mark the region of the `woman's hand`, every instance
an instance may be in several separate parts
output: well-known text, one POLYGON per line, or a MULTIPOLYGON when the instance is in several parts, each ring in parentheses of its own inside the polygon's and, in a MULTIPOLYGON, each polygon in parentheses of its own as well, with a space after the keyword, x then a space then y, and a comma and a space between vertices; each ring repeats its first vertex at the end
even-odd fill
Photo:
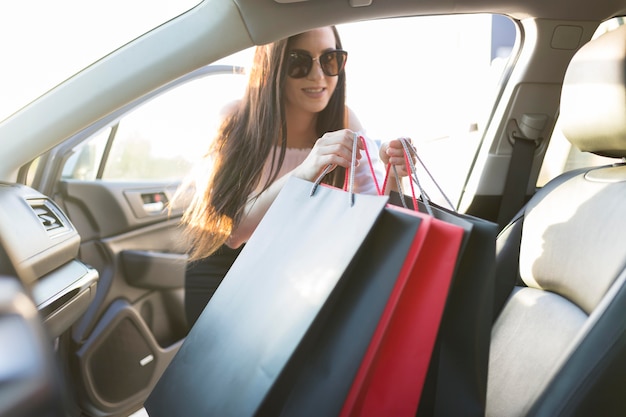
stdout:
MULTIPOLYGON (((385 165, 390 164, 396 168, 398 175, 403 177, 407 176, 409 172, 406 165, 405 154, 403 146, 399 139, 394 139, 381 145, 379 155, 382 161, 385 165)), ((411 154, 411 159, 415 162, 416 160, 415 156, 411 154)), ((407 138, 410 144, 412 139, 407 138)))
MULTIPOLYGON (((351 164, 352 158, 353 143, 356 138, 359 151, 364 148, 356 133, 348 129, 344 129, 333 132, 328 132, 318 139, 310 153, 304 161, 291 173, 295 176, 310 181, 315 181, 327 166, 331 165, 331 171, 337 166, 349 168, 351 164)), ((357 152, 357 163, 361 156, 360 152, 357 152)))

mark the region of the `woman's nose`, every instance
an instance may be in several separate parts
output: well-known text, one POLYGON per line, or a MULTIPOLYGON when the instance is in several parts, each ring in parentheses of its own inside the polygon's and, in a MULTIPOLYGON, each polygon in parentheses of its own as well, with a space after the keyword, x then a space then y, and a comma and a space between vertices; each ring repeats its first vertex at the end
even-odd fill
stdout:
POLYGON ((325 76, 324 75, 319 58, 313 58, 312 61, 312 66, 307 78, 314 80, 323 78, 325 76))

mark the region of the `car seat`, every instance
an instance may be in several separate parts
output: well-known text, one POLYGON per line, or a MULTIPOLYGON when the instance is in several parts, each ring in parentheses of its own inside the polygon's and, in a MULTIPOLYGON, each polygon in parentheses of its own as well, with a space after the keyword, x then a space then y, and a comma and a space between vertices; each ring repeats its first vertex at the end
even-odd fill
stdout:
MULTIPOLYGON (((512 290, 499 310, 492 331, 489 365, 486 415, 491 416, 626 416, 626 162, 612 165, 580 169, 561 175, 539 190, 499 235, 497 243, 497 277, 502 283, 512 279, 512 290)), ((564 136, 580 150, 604 156, 626 158, 626 27, 621 27, 585 44, 575 55, 567 70, 561 96, 560 120, 564 136)))

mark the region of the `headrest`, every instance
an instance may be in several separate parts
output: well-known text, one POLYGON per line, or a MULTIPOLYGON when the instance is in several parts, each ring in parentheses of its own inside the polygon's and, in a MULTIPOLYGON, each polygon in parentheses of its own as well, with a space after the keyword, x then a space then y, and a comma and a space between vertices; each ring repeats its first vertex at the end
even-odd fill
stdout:
POLYGON ((561 97, 560 121, 564 135, 572 144, 581 150, 608 157, 626 157, 626 26, 622 26, 617 29, 602 35, 586 44, 576 53, 569 66, 565 76, 561 97))

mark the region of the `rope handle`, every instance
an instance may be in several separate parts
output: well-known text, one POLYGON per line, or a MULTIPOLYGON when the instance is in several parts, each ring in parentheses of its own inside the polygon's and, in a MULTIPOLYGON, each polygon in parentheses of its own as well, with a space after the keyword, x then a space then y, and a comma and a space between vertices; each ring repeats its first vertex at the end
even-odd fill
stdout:
MULTIPOLYGON (((430 204, 430 198, 424 190, 416 175, 416 168, 412 157, 411 156, 411 149, 409 140, 404 137, 398 138, 403 146, 405 163, 409 176, 412 180, 410 182, 411 194, 414 210, 418 211, 418 205, 415 190, 413 184, 417 185, 425 207, 429 215, 434 216, 430 204)), ((393 167, 394 175, 396 179, 401 200, 404 206, 404 193, 402 189, 401 182, 395 166, 393 167)))
POLYGON ((382 192, 376 176, 371 156, 368 147, 367 142, 363 136, 359 134, 358 138, 361 142, 363 146, 367 161, 370 172, 376 189, 378 195, 382 195, 382 192))
MULTIPOLYGON (((409 176, 411 180, 410 184, 411 188, 411 196, 414 208, 417 210, 417 199, 413 183, 418 187, 428 214, 432 215, 432 210, 430 206, 432 200, 423 188, 418 178, 414 160, 412 156, 418 161, 453 211, 456 211, 453 204, 439 185, 425 164, 419 156, 415 148, 408 138, 402 137, 399 139, 403 147, 405 162, 409 176)), ((400 178, 394 165, 393 169, 401 201, 404 207, 407 208, 400 178)), ((383 188, 385 192, 388 181, 391 165, 388 163, 383 188)))
MULTIPOLYGON (((365 147, 370 167, 373 171, 371 160, 368 153, 364 138, 356 133, 354 133, 353 142, 351 165, 346 171, 343 190, 348 192, 349 202, 350 206, 354 206, 355 196, 354 187, 355 177, 355 173, 357 162, 358 143, 357 140, 361 140, 365 147)), ((314 182, 313 186, 309 196, 313 196, 322 180, 333 168, 333 164, 328 164, 314 182)))
MULTIPOLYGON (((435 186, 441 195, 445 200, 452 210, 456 212, 456 209, 451 201, 443 190, 430 171, 426 165, 419 156, 414 146, 408 141, 408 146, 410 150, 420 164, 435 186)), ((414 173, 415 177, 416 175, 415 171, 414 173)))

